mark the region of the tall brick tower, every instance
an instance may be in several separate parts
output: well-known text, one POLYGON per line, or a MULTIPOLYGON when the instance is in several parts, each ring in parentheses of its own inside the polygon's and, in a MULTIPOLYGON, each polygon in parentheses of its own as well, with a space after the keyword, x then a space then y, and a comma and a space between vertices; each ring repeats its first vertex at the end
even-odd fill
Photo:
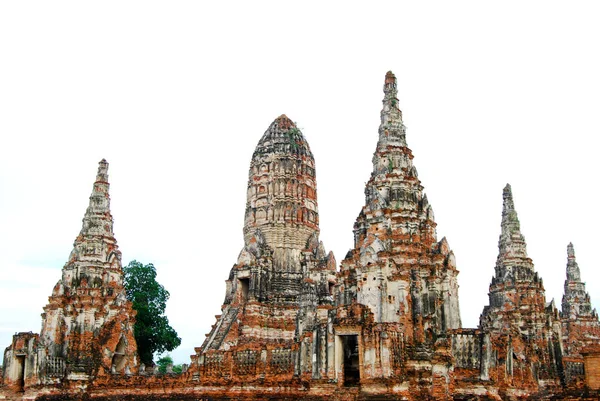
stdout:
MULTIPOLYGON (((427 396, 449 392, 450 374, 450 344, 447 338, 448 332, 461 326, 458 296, 457 269, 454 255, 445 238, 438 242, 433 211, 424 192, 413 162, 412 152, 407 146, 402 114, 398 106, 396 77, 391 71, 385 75, 383 104, 377 145, 373 157, 373 170, 365 189, 366 201, 354 225, 354 246, 342 262, 338 280, 336 310, 333 318, 336 348, 335 373, 337 379, 345 384, 398 377, 427 379, 434 386, 423 394, 427 396)), ((407 386, 404 396, 418 389, 407 386)))
MULTIPOLYGON (((555 384, 562 374, 560 346, 561 337, 558 311, 552 302, 546 304, 545 292, 542 280, 535 271, 532 260, 528 257, 525 239, 520 230, 520 223, 515 208, 511 187, 508 183, 503 190, 503 204, 501 230, 498 245, 499 251, 495 268, 495 273, 489 288, 489 305, 484 307, 480 320, 480 327, 489 337, 496 356, 490 360, 489 354, 484 364, 484 371, 490 365, 498 380, 525 386, 551 383, 555 384)), ((487 372, 482 375, 487 378, 487 372)))
POLYGON ((335 260, 332 253, 327 254, 319 238, 319 223, 314 159, 307 142, 301 132, 287 116, 281 115, 269 127, 256 146, 250 165, 244 228, 244 246, 226 282, 226 294, 221 314, 201 347, 196 350, 200 364, 217 359, 221 363, 221 356, 211 356, 211 351, 233 351, 236 366, 256 366, 258 354, 277 347, 278 369, 291 373, 292 361, 296 361, 296 373, 300 373, 301 358, 295 358, 306 332, 313 333, 317 310, 333 302, 332 292, 335 281, 335 260))
POLYGON ((385 76, 383 105, 377 147, 373 157, 373 171, 365 189, 366 203, 359 215, 354 226, 354 247, 342 263, 343 288, 340 301, 342 305, 354 302, 368 306, 378 323, 399 323, 406 341, 421 343, 432 340, 437 335, 461 325, 458 297, 457 271, 454 256, 445 238, 437 242, 434 215, 412 162, 413 156, 406 142, 402 113, 398 106, 396 77, 389 71, 385 76))
POLYGON ((580 269, 577 263, 573 245, 571 242, 567 248, 567 256, 566 279, 564 283, 564 293, 562 300, 561 315, 565 378, 569 383, 578 378, 583 379, 584 374, 583 367, 583 358, 582 354, 588 347, 600 345, 600 324, 596 310, 592 307, 589 295, 586 290, 585 283, 581 281, 580 269))
POLYGON ((545 306, 545 294, 542 280, 535 271, 532 261, 527 254, 525 239, 520 230, 520 223, 515 209, 511 187, 508 183, 503 191, 503 206, 500 238, 498 243, 499 251, 495 268, 495 275, 490 286, 490 305, 485 307, 482 317, 482 323, 485 328, 496 330, 505 329, 507 324, 512 324, 519 329, 520 333, 529 336, 536 336, 544 326, 546 321, 545 306))
POLYGON ((91 373, 112 372, 134 372, 138 367, 136 342, 134 336, 135 313, 125 294, 120 252, 113 232, 113 220, 110 209, 108 174, 108 163, 103 159, 100 163, 81 231, 75 240, 73 250, 62 271, 62 278, 55 286, 42 315, 43 320, 40 337, 45 353, 41 367, 48 373, 64 365, 68 374, 83 377, 91 373))

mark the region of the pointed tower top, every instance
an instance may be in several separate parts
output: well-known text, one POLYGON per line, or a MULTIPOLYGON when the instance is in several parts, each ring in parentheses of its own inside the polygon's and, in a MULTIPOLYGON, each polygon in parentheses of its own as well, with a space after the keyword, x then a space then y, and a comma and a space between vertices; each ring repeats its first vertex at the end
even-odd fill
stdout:
MULTIPOLYGON (((81 230, 74 242, 72 252, 63 270, 63 284, 67 286, 76 285, 71 282, 70 271, 76 266, 89 277, 93 277, 99 270, 104 268, 121 269, 121 255, 113 231, 113 220, 110 210, 110 204, 108 174, 108 163, 103 158, 99 163, 98 171, 89 200, 89 204, 83 217, 81 230)), ((122 278, 117 278, 119 284, 122 278)))
POLYGON ((575 256, 574 247, 572 243, 573 242, 570 242, 567 247, 568 260, 569 259, 575 259, 575 256))
POLYGON ((405 128, 402 121, 402 113, 398 106, 397 89, 396 77, 390 70, 386 73, 383 90, 384 92, 383 106, 381 112, 381 122, 379 130, 379 145, 384 147, 390 145, 406 147, 405 134, 405 128))
POLYGON ((108 167, 109 165, 107 161, 103 158, 99 163, 97 175, 96 182, 99 182, 108 183, 108 167))
POLYGON ((384 92, 384 97, 383 101, 384 105, 384 112, 387 106, 390 108, 386 111, 392 111, 397 110, 400 114, 400 119, 402 118, 401 113, 398 107, 397 90, 397 83, 395 75, 389 70, 386 74, 383 88, 384 92))
MULTIPOLYGON (((567 247, 567 255, 568 253, 566 272, 566 279, 564 283, 564 291, 562 301, 561 316, 576 324, 583 324, 588 328, 592 326, 600 328, 596 311, 592 307, 589 294, 586 290, 585 284, 581 279, 581 272, 576 260, 573 244, 569 243, 567 247), (582 319, 588 322, 582 323, 582 319)), ((582 331, 570 331, 569 334, 570 339, 582 331)), ((572 341, 570 347, 573 351, 572 341)), ((596 340, 592 340, 597 342, 597 336, 596 340)), ((590 341, 591 337, 587 341, 590 341)))
POLYGON ((524 266, 533 271, 533 265, 527 255, 526 244, 525 239, 520 230, 520 224, 517 213, 515 209, 512 192, 510 184, 507 184, 503 191, 503 206, 501 228, 501 232, 499 240, 499 253, 496 265, 496 277, 503 277, 506 275, 505 271, 507 267, 516 266, 524 266))
POLYGON ((313 157, 307 142, 302 133, 295 123, 286 114, 282 114, 274 119, 269 126, 256 146, 253 158, 257 157, 260 158, 268 153, 291 154, 298 154, 313 157))
POLYGON ((89 205, 86 211, 83 221, 83 226, 80 235, 88 236, 95 235, 108 236, 112 238, 113 234, 112 229, 113 222, 110 210, 109 184, 108 179, 108 171, 109 163, 103 158, 99 163, 96 179, 94 183, 92 192, 89 199, 89 205))
POLYGON ((388 88, 396 88, 396 78, 392 71, 388 71, 386 74, 385 79, 385 85, 384 90, 388 88))
POLYGON ((514 210, 513 198, 511 185, 508 183, 507 183, 503 190, 503 198, 505 201, 506 203, 507 199, 508 199, 514 210))
POLYGON ((507 235, 520 234, 520 224, 517 213, 514 206, 514 202, 511 188, 510 184, 506 184, 503 191, 503 201, 502 224, 502 233, 507 235))
POLYGON ((576 261, 575 253, 573 244, 569 243, 567 247, 567 257, 568 255, 567 264, 567 281, 571 281, 580 282, 581 278, 580 270, 576 261))
POLYGON ((295 128, 296 124, 284 114, 282 114, 274 120, 273 124, 277 125, 280 129, 286 129, 295 128))

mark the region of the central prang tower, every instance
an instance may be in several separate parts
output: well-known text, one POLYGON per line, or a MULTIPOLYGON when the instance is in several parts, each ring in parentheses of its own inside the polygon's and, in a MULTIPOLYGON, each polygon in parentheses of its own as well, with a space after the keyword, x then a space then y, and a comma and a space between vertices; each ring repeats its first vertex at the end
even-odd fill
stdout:
POLYGON ((332 293, 335 282, 335 260, 332 253, 327 254, 319 238, 319 223, 314 159, 307 142, 298 128, 287 116, 282 115, 273 121, 260 140, 253 154, 249 171, 244 229, 244 246, 226 282, 226 294, 221 314, 201 347, 197 349, 197 361, 205 367, 214 362, 223 367, 229 357, 237 368, 255 370, 260 357, 269 358, 278 372, 288 374, 311 370, 306 361, 310 364, 310 353, 298 357, 303 339, 312 337, 318 310, 330 308, 333 301, 332 293))

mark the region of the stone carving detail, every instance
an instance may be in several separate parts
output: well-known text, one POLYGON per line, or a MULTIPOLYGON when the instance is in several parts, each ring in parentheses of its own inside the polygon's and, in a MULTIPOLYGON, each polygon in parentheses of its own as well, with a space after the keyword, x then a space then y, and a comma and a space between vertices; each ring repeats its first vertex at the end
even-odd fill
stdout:
POLYGON ((50 357, 46 359, 46 373, 48 376, 59 377, 63 377, 65 372, 66 367, 64 359, 59 357, 50 357))
POLYGON ((204 358, 204 365, 205 371, 204 369, 206 375, 215 376, 222 376, 224 372, 223 366, 224 358, 224 353, 212 353, 210 354, 206 354, 204 358))
POLYGON ((452 335, 452 353, 455 359, 455 366, 460 368, 479 369, 480 367, 480 354, 481 348, 480 335, 477 331, 472 329, 471 330, 463 329, 465 330, 455 331, 452 335))
POLYGON ((389 333, 389 335, 391 342, 390 351, 391 361, 391 365, 394 372, 399 371, 402 367, 404 360, 405 362, 406 351, 404 347, 403 334, 398 332, 393 331, 389 333))
POLYGON ((257 368, 257 351, 247 350, 245 351, 239 351, 235 354, 234 373, 236 375, 244 376, 249 375, 255 375, 257 368))
POLYGON ((289 373, 292 368, 292 353, 291 349, 274 349, 271 351, 271 355, 270 368, 272 373, 275 374, 289 373))

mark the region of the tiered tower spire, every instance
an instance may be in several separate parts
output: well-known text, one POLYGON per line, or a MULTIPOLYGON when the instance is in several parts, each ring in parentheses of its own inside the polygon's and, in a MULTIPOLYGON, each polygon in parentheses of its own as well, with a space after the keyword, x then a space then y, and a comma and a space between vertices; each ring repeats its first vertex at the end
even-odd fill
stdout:
POLYGON ((511 187, 508 183, 503 191, 503 204, 501 230, 498 246, 499 250, 495 268, 495 274, 489 288, 489 305, 484 307, 480 320, 480 327, 493 344, 497 353, 496 357, 504 363, 491 362, 489 351, 482 366, 482 376, 487 377, 489 368, 495 371, 494 375, 506 376, 506 381, 512 381, 514 377, 520 376, 522 386, 537 386, 538 380, 557 380, 561 370, 560 354, 556 352, 560 347, 560 326, 558 322, 558 312, 553 303, 546 304, 545 293, 542 280, 534 270, 533 264, 527 253, 525 239, 520 230, 520 225, 513 198, 511 187), (529 357, 529 364, 520 363, 529 357))
POLYGON ((354 226, 354 247, 342 263, 343 291, 340 295, 340 303, 349 305, 355 302, 368 306, 373 314, 375 322, 398 324, 408 341, 425 342, 448 329, 460 327, 457 274, 454 256, 445 238, 438 242, 436 236, 434 215, 412 162, 413 156, 406 142, 402 113, 398 106, 396 77, 391 71, 386 74, 383 89, 384 94, 378 142, 373 158, 373 171, 365 189, 366 204, 359 215, 354 226))
POLYGON ((381 112, 381 123, 379 129, 380 140, 378 146, 384 146, 390 143, 394 143, 399 146, 406 146, 405 133, 405 128, 402 119, 402 111, 398 108, 399 102, 397 96, 397 83, 395 75, 390 70, 386 74, 383 90, 384 92, 384 97, 382 101, 383 105, 381 112))
POLYGON ((517 213, 515 209, 512 191, 510 184, 507 184, 503 191, 503 204, 501 228, 501 232, 498 244, 499 250, 496 265, 496 278, 500 280, 509 279, 513 277, 517 270, 534 271, 532 260, 528 257, 527 252, 525 239, 520 230, 520 224, 517 213))
POLYGON ((569 282, 570 283, 576 283, 583 285, 577 289, 585 290, 585 283, 580 283, 581 279, 581 275, 579 267, 577 263, 573 244, 569 243, 567 247, 567 267, 566 274, 567 278, 565 282, 565 292, 567 292, 569 282))
POLYGON ((600 343, 600 325, 597 312, 592 307, 590 297, 586 290, 585 283, 581 281, 581 273, 576 258, 573 244, 569 243, 567 247, 567 256, 566 279, 564 283, 564 294, 562 298, 561 318, 563 327, 563 343, 565 355, 571 358, 580 358, 582 350, 586 347, 600 343))
POLYGON ((503 190, 503 203, 501 231, 498 244, 499 251, 495 268, 495 275, 492 280, 489 293, 490 305, 485 307, 482 317, 482 323, 484 327, 499 330, 506 330, 510 326, 518 327, 523 334, 532 335, 538 332, 544 320, 545 294, 542 281, 534 270, 532 261, 527 254, 525 239, 520 230, 520 225, 517 213, 515 209, 511 187, 508 183, 503 190))
POLYGON ((100 371, 111 372, 131 372, 137 369, 136 343, 134 337, 134 312, 130 302, 126 299, 120 253, 113 232, 113 220, 110 210, 110 204, 108 174, 108 163, 104 159, 99 162, 98 171, 80 233, 75 240, 73 248, 68 261, 62 269, 62 278, 56 285, 47 305, 44 309, 41 337, 48 359, 56 367, 56 360, 68 361, 68 371, 90 374, 100 371))

